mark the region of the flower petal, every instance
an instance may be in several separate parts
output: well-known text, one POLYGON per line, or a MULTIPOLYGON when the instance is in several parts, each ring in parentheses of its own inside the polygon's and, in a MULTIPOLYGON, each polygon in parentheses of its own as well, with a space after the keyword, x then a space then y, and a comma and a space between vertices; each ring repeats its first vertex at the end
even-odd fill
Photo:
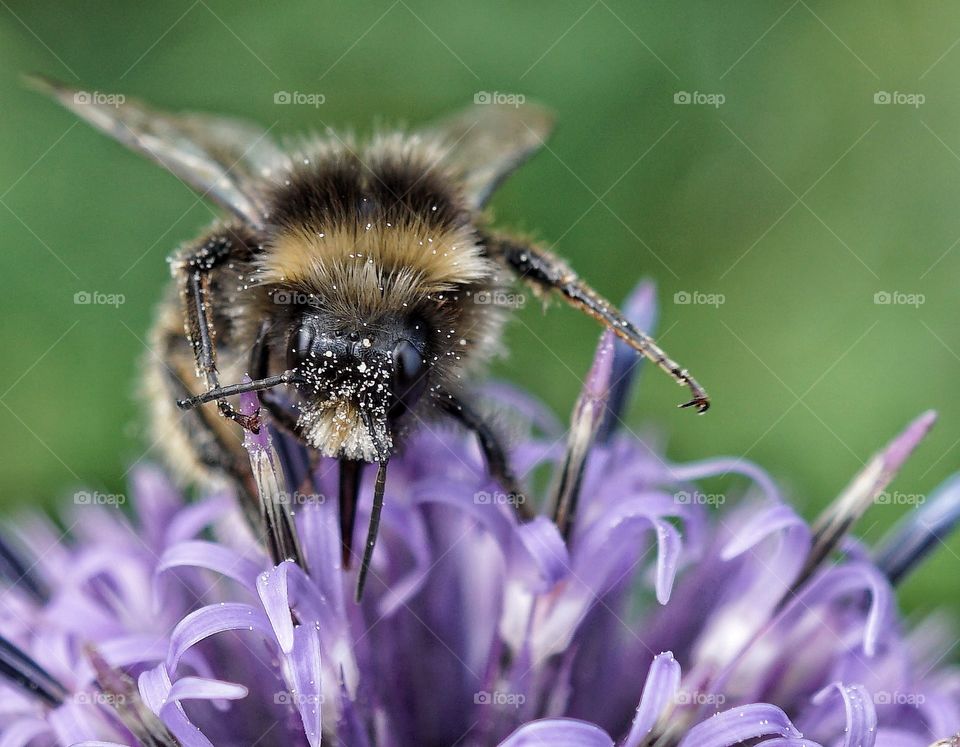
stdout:
MULTIPOLYGON (((724 547, 720 556, 722 560, 729 561, 750 550, 770 536, 778 536, 788 545, 784 549, 785 556, 797 558, 801 562, 809 550, 810 542, 810 532, 807 525, 792 508, 785 504, 776 504, 765 508, 758 509, 744 525, 738 527, 735 535, 724 547)), ((784 584, 788 583, 793 579, 785 579, 784 584)))
POLYGON ((510 569, 515 578, 523 578, 528 589, 536 591, 547 591, 557 582, 569 573, 570 559, 567 547, 555 524, 545 517, 539 516, 530 521, 517 526, 515 536, 515 547, 514 560, 519 553, 527 557, 529 563, 512 563, 510 569))
POLYGON ((578 538, 573 560, 575 576, 589 587, 593 594, 599 595, 607 591, 609 584, 622 578, 625 571, 635 565, 638 549, 634 538, 649 529, 654 531, 658 549, 656 560, 656 592, 659 603, 665 604, 669 601, 682 547, 680 532, 665 518, 650 511, 653 505, 642 497, 622 501, 615 511, 586 527, 578 538))
POLYGON ((138 688, 144 704, 154 713, 158 715, 167 698, 169 692, 172 685, 166 670, 162 663, 154 668, 143 672, 138 679, 138 688))
POLYGON ((219 699, 236 700, 246 698, 248 694, 248 688, 240 684, 213 679, 189 676, 177 680, 173 685, 168 694, 168 699, 177 700, 214 700, 219 699))
POLYGON ((252 591, 255 587, 255 580, 262 569, 262 564, 250 559, 223 545, 207 541, 191 540, 178 543, 168 548, 161 557, 154 572, 158 574, 170 569, 183 566, 201 568, 213 571, 236 581, 252 591))
POLYGON ((783 503, 780 491, 775 483, 765 471, 751 461, 740 458, 726 457, 717 458, 682 464, 671 464, 666 468, 671 482, 686 482, 729 473, 744 475, 753 481, 761 490, 767 499, 777 503, 783 503))
POLYGON ((614 742, 605 731, 590 723, 572 719, 545 719, 531 722, 514 731, 499 747, 542 747, 546 745, 553 747, 614 747, 614 742))
POLYGON ((470 494, 465 492, 463 483, 440 477, 433 477, 416 483, 411 499, 414 504, 438 503, 452 506, 468 515, 493 536, 516 578, 530 581, 538 588, 542 588, 557 572, 558 564, 567 563, 566 552, 551 534, 556 536, 556 528, 547 528, 542 521, 533 523, 533 528, 522 529, 509 509, 504 506, 496 506, 485 500, 476 500, 483 491, 470 494))
POLYGON ((581 527, 575 541, 569 581, 550 602, 550 606, 531 632, 534 660, 562 651, 567 647, 591 608, 614 588, 627 589, 625 582, 641 565, 645 550, 641 539, 652 529, 657 545, 655 584, 658 601, 665 605, 669 599, 678 567, 682 544, 680 533, 664 516, 659 515, 660 508, 656 501, 648 500, 648 493, 611 506, 605 515, 581 527))
MULTIPOLYGON (((113 638, 97 645, 97 652, 111 667, 123 668, 138 664, 155 664, 165 660, 167 649, 166 640, 150 634, 140 634, 113 638)), ((81 688, 86 686, 94 680, 95 672, 89 661, 83 659, 75 669, 76 685, 81 688)))
POLYGON ((38 718, 21 718, 4 727, 3 733, 0 737, 0 747, 25 747, 37 737, 50 732, 50 727, 46 722, 38 718))
MULTIPOLYGON (((602 443, 608 441, 621 425, 621 418, 626 408, 636 375, 645 359, 631 346, 617 337, 611 374, 611 387, 606 411, 598 435, 598 441, 602 443)), ((658 314, 655 284, 649 280, 643 280, 632 291, 623 305, 623 314, 633 325, 651 336, 655 330, 658 314)))
POLYGON ((186 507, 177 514, 167 527, 164 539, 164 546, 170 546, 182 541, 193 538, 205 528, 213 524, 224 514, 236 510, 236 505, 229 495, 219 495, 186 507))
POLYGON ((168 673, 164 665, 160 664, 154 669, 145 671, 139 678, 138 685, 141 697, 147 707, 162 720, 165 725, 184 747, 213 747, 212 744, 188 718, 180 702, 169 698, 172 686, 168 673))
MULTIPOLYGON (((296 632, 293 622, 291 610, 295 611, 297 617, 303 626, 313 626, 318 631, 321 645, 326 654, 328 674, 340 675, 344 678, 351 693, 355 693, 359 678, 358 667, 347 621, 344 616, 340 616, 316 586, 312 576, 308 576, 296 563, 285 561, 267 573, 262 573, 258 579, 258 587, 273 636, 285 655, 295 654, 296 632)), ((335 678, 328 683, 333 686, 335 678)))
POLYGON ((322 688, 320 642, 316 625, 301 625, 294 630, 294 641, 291 653, 287 658, 292 679, 291 683, 296 705, 299 712, 310 747, 319 747, 321 743, 321 705, 323 701, 322 688))
POLYGON ((511 413, 516 413, 524 420, 543 433, 548 439, 557 440, 562 436, 563 430, 560 422, 550 408, 513 385, 503 381, 495 381, 480 386, 481 393, 498 406, 498 410, 504 410, 511 413))
POLYGON ((796 738, 803 738, 801 734, 782 710, 774 705, 757 703, 731 709, 716 714, 691 728, 680 743, 678 747, 730 747, 740 742, 769 735, 796 738))
POLYGON ((828 702, 832 695, 839 694, 843 702, 846 719, 843 747, 874 747, 876 739, 877 715, 872 699, 863 686, 859 685, 844 685, 838 681, 829 685, 816 694, 812 699, 814 704, 820 705, 828 702))
POLYGON ((49 712, 48 719, 58 742, 65 745, 72 745, 78 742, 95 740, 103 736, 104 731, 101 720, 95 710, 76 702, 67 702, 49 712))
POLYGON ((370 747, 370 737, 355 703, 352 701, 345 685, 341 683, 339 689, 341 708, 337 725, 337 734, 341 744, 353 747, 370 747))
POLYGON ((607 411, 614 354, 614 334, 608 330, 602 334, 591 366, 573 412, 567 439, 567 447, 557 491, 550 502, 555 508, 558 523, 565 533, 578 525, 577 511, 584 470, 599 429, 607 411))
POLYGON ((174 672, 185 652, 199 642, 215 634, 232 630, 256 630, 272 638, 273 630, 266 616, 259 610, 247 604, 235 603, 222 603, 201 608, 186 616, 174 629, 170 637, 170 644, 166 664, 167 671, 174 672))
POLYGON ((269 571, 259 574, 256 582, 258 593, 277 640, 283 653, 289 654, 293 648, 294 638, 294 630, 287 581, 288 568, 294 564, 289 561, 284 561, 269 571))
POLYGON ((870 605, 864 622, 863 649, 866 656, 873 656, 877 651, 880 639, 891 630, 889 623, 893 618, 894 600, 892 590, 887 580, 874 566, 864 563, 849 563, 845 565, 828 567, 802 587, 787 604, 777 624, 790 625, 804 618, 815 607, 833 602, 842 597, 863 592, 869 593, 870 605))
POLYGON ((422 589, 428 578, 432 565, 431 545, 421 517, 418 513, 409 511, 398 511, 388 506, 385 511, 384 522, 390 526, 392 536, 400 542, 413 559, 413 567, 403 575, 388 584, 383 596, 377 601, 380 617, 390 617, 422 589))
POLYGON ((164 532, 167 526, 182 506, 182 499, 166 474, 159 467, 139 465, 132 471, 131 482, 131 492, 137 499, 131 503, 140 523, 141 531, 153 552, 158 553, 162 550, 164 532))
POLYGON ((654 658, 647 676, 642 696, 629 733, 621 747, 637 747, 641 741, 654 727, 658 719, 668 704, 672 703, 680 686, 681 676, 680 666, 674 659, 672 653, 668 652, 659 655, 654 658))

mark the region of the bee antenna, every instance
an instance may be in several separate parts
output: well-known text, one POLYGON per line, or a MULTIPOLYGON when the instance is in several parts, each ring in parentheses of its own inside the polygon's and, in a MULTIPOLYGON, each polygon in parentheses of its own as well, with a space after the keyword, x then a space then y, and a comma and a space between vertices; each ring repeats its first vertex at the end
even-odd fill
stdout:
POLYGON ((361 601, 377 539, 383 503, 388 460, 385 459, 379 463, 375 486, 373 503, 367 537, 364 548, 362 562, 359 572, 355 596, 356 603, 361 601))
POLYGON ((261 379, 228 386, 214 388, 202 394, 193 397, 177 400, 177 406, 183 410, 189 410, 212 401, 248 392, 264 390, 281 385, 295 383, 302 383, 303 379, 299 376, 295 370, 288 370, 278 375, 261 379))

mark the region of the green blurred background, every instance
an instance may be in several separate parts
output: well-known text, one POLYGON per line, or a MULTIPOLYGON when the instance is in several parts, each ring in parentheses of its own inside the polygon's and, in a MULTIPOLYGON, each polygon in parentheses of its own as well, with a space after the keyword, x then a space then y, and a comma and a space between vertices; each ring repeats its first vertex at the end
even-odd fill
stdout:
MULTIPOLYGON (((332 125, 368 129, 372 120, 419 122, 471 103, 477 91, 516 92, 556 109, 559 127, 550 147, 510 181, 492 203, 500 223, 531 230, 555 245, 603 293, 620 300, 643 274, 656 279, 662 296, 661 343, 707 385, 716 405, 706 418, 673 409, 684 393, 664 377, 647 372, 629 422, 660 431, 670 456, 684 461, 721 453, 749 457, 769 469, 809 518, 840 490, 871 454, 918 412, 933 407, 942 420, 892 487, 904 494, 925 494, 960 466, 959 330, 960 220, 960 12, 946 2, 636 2, 622 1, 241 3, 226 0, 46 3, 0 0, 0 228, 4 291, 0 296, 0 404, 4 507, 61 502, 77 486, 121 491, 129 465, 144 456, 141 420, 133 391, 152 310, 168 275, 165 255, 207 223, 214 213, 174 178, 100 136, 18 82, 21 71, 40 71, 96 91, 122 91, 170 109, 208 110, 246 116, 291 134, 332 125), (273 104, 277 90, 324 94, 320 107, 273 104), (124 294, 120 307, 73 304, 78 291, 124 294), (723 304, 675 303, 677 293, 712 295, 723 304), (898 293, 919 303, 875 303, 876 293, 898 293)), ((532 304, 518 314, 506 337, 513 354, 495 372, 535 390, 560 414, 570 411, 598 334, 591 322, 558 305, 546 315, 532 304)), ((954 541, 902 590, 907 604, 918 612, 960 592, 960 542, 954 541)), ((872 541, 910 506, 876 506, 859 529, 872 541)))

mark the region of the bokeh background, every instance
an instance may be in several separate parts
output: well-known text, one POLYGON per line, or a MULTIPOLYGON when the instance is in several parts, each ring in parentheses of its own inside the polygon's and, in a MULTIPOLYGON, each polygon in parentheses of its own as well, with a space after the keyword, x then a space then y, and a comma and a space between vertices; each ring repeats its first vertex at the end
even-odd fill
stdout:
MULTIPOLYGON (((664 377, 647 370, 629 423, 658 433, 671 457, 683 461, 721 453, 752 459, 770 470, 811 518, 906 421, 927 407, 940 410, 941 422, 891 488, 902 495, 925 495, 960 466, 960 293, 960 12, 947 2, 764 0, 737 3, 611 0, 306 2, 238 3, 225 0, 38 2, 0 0, 0 278, 0 443, 3 508, 64 502, 78 486, 122 492, 129 466, 145 456, 141 416, 133 393, 153 307, 168 276, 165 256, 209 221, 214 212, 174 178, 108 141, 19 83, 19 73, 36 70, 100 92, 121 91, 170 109, 212 110, 251 118, 288 134, 335 125, 367 130, 373 120, 418 122, 470 104, 478 91, 518 93, 556 109, 559 126, 550 148, 517 174, 492 202, 499 223, 532 231, 554 244, 603 293, 620 300, 644 274, 656 280, 661 296, 660 342, 707 385, 716 405, 706 418, 673 409, 683 393, 664 377), (323 95, 322 106, 274 104, 278 91, 323 95), (124 295, 117 307, 73 303, 81 292, 124 295)), ((512 353, 494 373, 535 390, 560 415, 570 410, 598 338, 593 323, 558 305, 546 313, 532 303, 519 312, 506 337, 512 353)), ((901 590, 906 603, 917 612, 959 595, 960 542, 953 541, 901 590)), ((911 505, 879 505, 863 521, 859 533, 873 541, 911 505)))

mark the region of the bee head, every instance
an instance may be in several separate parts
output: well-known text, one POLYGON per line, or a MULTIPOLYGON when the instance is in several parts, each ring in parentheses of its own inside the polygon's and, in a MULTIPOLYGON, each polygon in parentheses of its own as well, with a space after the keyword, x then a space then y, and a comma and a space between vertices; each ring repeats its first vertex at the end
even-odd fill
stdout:
POLYGON ((310 311, 303 314, 290 336, 287 351, 288 367, 298 372, 300 381, 297 385, 301 398, 300 425, 310 444, 326 456, 342 457, 370 462, 386 460, 393 451, 397 422, 417 405, 428 385, 427 339, 425 323, 397 316, 388 316, 374 322, 343 322, 318 311, 310 311))

